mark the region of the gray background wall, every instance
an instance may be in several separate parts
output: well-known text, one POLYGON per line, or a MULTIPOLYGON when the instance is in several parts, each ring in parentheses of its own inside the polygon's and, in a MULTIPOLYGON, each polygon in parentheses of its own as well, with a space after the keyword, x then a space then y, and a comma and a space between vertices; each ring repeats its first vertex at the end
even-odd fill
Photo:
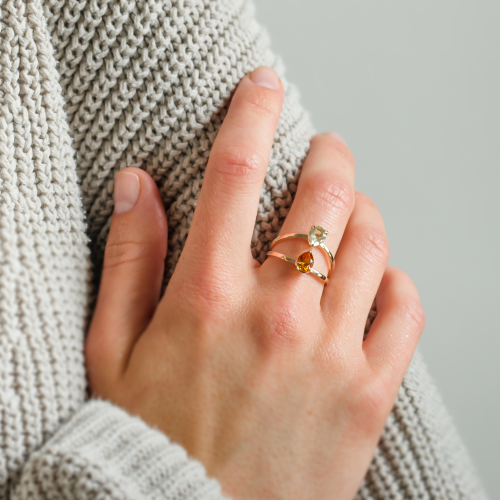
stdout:
POLYGON ((256 0, 258 19, 268 28, 275 50, 284 58, 290 80, 296 83, 319 131, 333 130, 343 135, 357 158, 357 188, 373 198, 384 215, 392 249, 391 263, 405 270, 417 284, 427 316, 427 326, 420 346, 492 499, 500 498, 500 361, 500 263, 500 2, 496 0, 421 0, 417 1, 383 0, 256 0))

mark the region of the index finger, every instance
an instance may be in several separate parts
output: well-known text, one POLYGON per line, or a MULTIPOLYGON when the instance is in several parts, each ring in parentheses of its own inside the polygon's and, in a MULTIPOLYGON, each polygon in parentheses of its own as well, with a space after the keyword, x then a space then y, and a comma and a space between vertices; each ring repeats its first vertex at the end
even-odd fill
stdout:
POLYGON ((283 87, 277 75, 271 68, 261 67, 243 78, 236 90, 227 114, 213 146, 207 167, 200 196, 184 251, 191 266, 196 262, 201 262, 204 267, 217 268, 223 265, 225 269, 241 270, 245 261, 251 262, 249 250, 263 181, 266 172, 283 101, 283 87))

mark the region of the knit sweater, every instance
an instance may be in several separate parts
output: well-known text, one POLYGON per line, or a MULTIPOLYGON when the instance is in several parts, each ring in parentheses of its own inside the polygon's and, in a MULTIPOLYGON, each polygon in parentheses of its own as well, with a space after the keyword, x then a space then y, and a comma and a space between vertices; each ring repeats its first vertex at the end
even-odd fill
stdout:
MULTIPOLYGON (((186 239, 210 150, 227 108, 229 98, 242 76, 262 64, 276 68, 285 87, 285 101, 261 195, 252 244, 253 256, 262 262, 270 241, 275 237, 290 207, 313 130, 293 88, 284 77, 282 65, 270 50, 268 40, 254 19, 251 5, 245 0, 44 0, 1 0, 0 5, 0 499, 133 499, 206 500, 223 498, 218 482, 207 477, 203 467, 163 434, 109 403, 87 399, 83 351, 84 335, 111 218, 114 174, 124 167, 137 166, 148 171, 157 182, 169 216, 169 244, 165 285, 172 273, 186 239)), ((485 499, 466 452, 418 354, 408 371, 357 499, 485 499)))

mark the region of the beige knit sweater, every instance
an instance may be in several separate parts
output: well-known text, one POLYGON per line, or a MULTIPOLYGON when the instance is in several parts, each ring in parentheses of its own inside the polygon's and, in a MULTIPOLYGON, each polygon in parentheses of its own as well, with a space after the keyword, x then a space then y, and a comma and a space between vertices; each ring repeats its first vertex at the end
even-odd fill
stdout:
MULTIPOLYGON (((87 400, 83 352, 85 322, 93 294, 89 268, 92 259, 97 277, 113 208, 113 177, 120 168, 133 165, 146 169, 158 183, 169 217, 168 281, 186 239, 208 156, 232 92, 243 75, 262 64, 274 66, 282 77, 287 94, 262 194, 253 241, 254 256, 262 261, 269 241, 275 236, 291 204, 301 166, 313 130, 264 35, 252 17, 251 6, 244 0, 44 0, 0 0, 0 498, 25 499, 222 499, 217 481, 207 478, 202 467, 165 436, 109 403, 87 400)), ((485 499, 466 453, 418 356, 409 371, 357 499, 485 499)))

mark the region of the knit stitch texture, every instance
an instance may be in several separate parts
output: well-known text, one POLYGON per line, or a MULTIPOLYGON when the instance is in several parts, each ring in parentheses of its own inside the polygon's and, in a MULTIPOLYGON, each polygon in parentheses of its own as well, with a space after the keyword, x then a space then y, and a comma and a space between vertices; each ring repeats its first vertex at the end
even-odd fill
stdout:
MULTIPOLYGON (((253 18, 252 5, 248 0, 44 0, 3 0, 0 4, 0 499, 117 499, 222 500, 218 482, 206 477, 203 467, 162 434, 107 402, 87 400, 83 352, 85 323, 101 264, 113 207, 113 184, 116 171, 133 165, 148 170, 158 185, 168 214, 169 244, 165 285, 174 269, 189 229, 210 150, 236 85, 245 74, 262 64, 275 67, 284 84, 285 100, 260 200, 252 244, 253 255, 262 262, 270 241, 275 237, 291 205, 313 129, 293 87, 286 81, 282 64, 270 50, 266 35, 253 18)), ((404 381, 357 499, 486 499, 466 453, 421 360, 416 356, 404 381)))

